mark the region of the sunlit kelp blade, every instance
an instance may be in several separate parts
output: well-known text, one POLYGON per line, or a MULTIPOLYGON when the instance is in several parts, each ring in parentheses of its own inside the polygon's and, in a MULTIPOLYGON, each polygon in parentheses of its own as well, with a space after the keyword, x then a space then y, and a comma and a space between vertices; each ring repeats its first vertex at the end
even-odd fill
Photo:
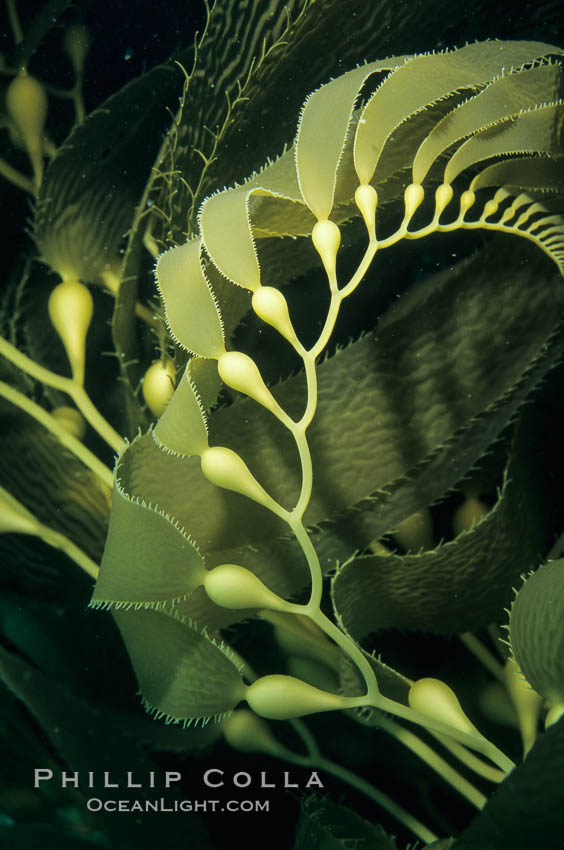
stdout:
POLYGON ((114 487, 110 525, 100 573, 91 602, 95 606, 159 605, 166 601, 182 599, 189 594, 200 584, 205 573, 204 561, 197 548, 175 520, 158 508, 130 499, 120 486, 120 474, 118 465, 116 486, 114 487))
MULTIPOLYGON (((161 239, 168 230, 172 239, 180 241, 195 230, 197 211, 203 198, 220 187, 242 179, 292 142, 293 132, 286 129, 295 125, 295 119, 306 95, 335 75, 334 57, 337 52, 342 70, 354 67, 362 56, 374 55, 385 39, 394 54, 421 49, 422 38, 433 38, 439 19, 433 2, 402 8, 401 14, 392 13, 389 3, 354 0, 345 6, 336 0, 297 0, 284 4, 272 4, 268 15, 262 14, 260 5, 231 0, 213 7, 205 37, 198 51, 197 73, 191 76, 184 100, 169 137, 159 169, 154 175, 151 197, 156 209, 166 212, 167 223, 155 215, 152 232, 161 239), (262 131, 257 137, 254 117, 261 115, 262 131), (300 75, 288 75, 287 67, 300 67, 300 75), (218 128, 213 138, 205 128, 218 128), (253 137, 251 152, 244 141, 253 137), (206 161, 199 156, 198 151, 205 153, 206 161)), ((474 6, 474 23, 488 4, 480 0, 474 6)))
POLYGON ((172 615, 152 610, 141 609, 113 612, 129 652, 142 694, 149 709, 170 720, 186 723, 204 723, 213 718, 218 719, 234 708, 243 697, 244 687, 239 671, 227 647, 216 644, 195 626, 184 622, 172 615))
POLYGON ((446 116, 429 134, 419 148, 413 164, 413 181, 421 183, 435 160, 452 144, 484 127, 516 114, 525 109, 547 101, 552 101, 558 97, 560 78, 560 70, 558 65, 541 65, 514 73, 506 72, 507 76, 498 77, 473 97, 470 97, 446 116))
POLYGON ((223 349, 223 334, 220 312, 201 266, 201 244, 197 239, 169 250, 160 256, 156 268, 157 285, 166 305, 166 316, 169 327, 177 343, 193 353, 203 357, 217 357, 223 349))
POLYGON ((496 42, 492 41, 468 45, 458 50, 440 54, 428 54, 414 57, 388 77, 375 93, 363 112, 362 121, 358 127, 355 143, 355 163, 362 182, 369 182, 377 167, 381 152, 393 131, 412 114, 441 99, 458 89, 475 88, 488 82, 507 67, 518 66, 544 56, 551 52, 562 52, 557 48, 532 42, 496 42))
POLYGON ((296 169, 303 198, 318 219, 328 218, 332 209, 337 172, 349 130, 356 101, 365 82, 374 72, 394 69, 404 63, 406 56, 364 65, 337 78, 311 94, 304 104, 295 145, 296 151, 296 169))
POLYGON ((498 162, 481 170, 479 174, 472 180, 472 188, 476 190, 486 187, 496 186, 507 187, 514 194, 525 191, 544 196, 545 200, 549 199, 551 194, 564 194, 564 174, 561 158, 554 160, 542 157, 515 157, 508 160, 498 162))
POLYGON ((519 154, 525 152, 558 156, 562 150, 562 130, 564 110, 564 103, 541 105, 522 112, 506 124, 494 125, 468 139, 450 159, 445 170, 444 180, 449 184, 465 169, 499 154, 519 154))
POLYGON ((207 445, 207 430, 203 407, 197 387, 190 378, 189 370, 192 360, 177 387, 165 410, 152 433, 157 444, 163 448, 181 455, 200 455, 207 445))
POLYGON ((496 621, 511 598, 512 588, 521 572, 536 564, 545 543, 536 492, 529 485, 527 457, 530 452, 527 431, 523 437, 519 428, 504 477, 504 484, 495 507, 476 525, 452 540, 429 551, 388 556, 362 555, 341 566, 332 581, 332 597, 337 619, 357 641, 378 630, 391 628, 408 629, 447 635, 478 629, 496 621))

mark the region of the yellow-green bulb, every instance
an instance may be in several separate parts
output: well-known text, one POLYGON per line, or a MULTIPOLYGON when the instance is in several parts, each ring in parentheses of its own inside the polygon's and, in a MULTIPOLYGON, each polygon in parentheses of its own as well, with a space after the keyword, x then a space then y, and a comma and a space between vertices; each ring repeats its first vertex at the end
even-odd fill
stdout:
POLYGON ((155 417, 159 418, 164 411, 174 392, 175 384, 175 369, 172 360, 167 358, 164 362, 160 360, 155 361, 147 370, 143 379, 142 391, 145 402, 155 417))
POLYGON ((297 339, 289 314, 287 302, 283 294, 277 289, 273 287, 261 286, 253 293, 252 300, 252 307, 256 315, 266 323, 273 327, 286 339, 292 344, 297 343, 297 339))
POLYGON ((242 494, 280 515, 283 511, 258 482, 254 477, 240 456, 229 448, 217 446, 205 449, 201 456, 201 466, 203 474, 209 481, 217 486, 242 494))
POLYGON ((9 115, 21 137, 24 146, 28 154, 34 173, 34 181, 37 189, 41 183, 43 172, 43 136, 47 113, 48 103, 44 86, 26 71, 22 70, 10 83, 6 92, 6 108, 9 115))
POLYGON ((341 240, 340 228, 334 222, 327 220, 320 220, 314 226, 312 233, 312 240, 315 247, 320 256, 328 276, 331 280, 334 277, 336 269, 336 259, 341 240))
POLYGON ((408 222, 410 220, 424 199, 424 189, 420 184, 412 183, 406 189, 404 194, 405 216, 408 222))
POLYGON ((480 522, 489 513, 489 507, 476 496, 469 493, 465 500, 456 510, 453 516, 452 525, 455 536, 457 536, 463 532, 471 530, 473 526, 480 522))
POLYGON ((421 549, 427 550, 432 548, 434 544, 433 527, 431 512, 427 509, 422 509, 403 520, 393 532, 394 539, 407 551, 419 552, 421 549))
POLYGON ((246 688, 244 697, 253 711, 265 718, 282 720, 301 717, 309 714, 346 708, 348 707, 348 700, 338 695, 322 691, 294 677, 278 674, 263 676, 246 688))
POLYGON ((452 199, 453 195, 453 190, 451 185, 447 183, 443 183, 437 188, 435 194, 435 214, 438 219, 441 214, 452 199))
POLYGON ((222 731, 226 741, 233 748, 241 752, 253 752, 264 753, 275 757, 284 758, 286 750, 274 737, 267 723, 247 709, 237 709, 222 722, 222 731))
POLYGON ((378 203, 378 195, 374 187, 369 184, 360 184, 355 191, 355 202, 362 215, 370 237, 375 239, 375 223, 376 211, 378 203))
POLYGON ((84 376, 86 336, 90 325, 93 313, 93 300, 88 288, 77 280, 69 279, 56 286, 51 293, 48 303, 48 310, 51 321, 62 341, 70 363, 73 377, 79 384, 83 384, 84 376))
POLYGON ((86 432, 86 423, 84 418, 80 412, 75 408, 68 406, 60 406, 52 410, 51 414, 64 429, 73 436, 80 440, 84 439, 86 432))
POLYGON ((234 564, 223 564, 209 571, 206 575, 204 585, 207 595, 215 604, 229 609, 264 608, 281 611, 285 611, 292 606, 274 593, 251 571, 242 566, 234 564))
POLYGON ((90 38, 86 27, 80 24, 75 24, 68 26, 64 33, 62 42, 64 50, 70 60, 74 70, 77 75, 82 73, 90 46, 90 38))
POLYGON ((467 190, 462 193, 460 200, 460 216, 463 217, 468 210, 472 207, 475 202, 476 197, 474 192, 471 190, 467 190))
POLYGON ((247 355, 241 352, 232 351, 222 353, 218 359, 218 373, 223 382, 232 388, 250 397, 270 411, 276 410, 278 406, 270 392, 267 388, 254 361, 247 355))
POLYGON ((479 734, 478 731, 466 716, 455 694, 447 684, 435 678, 427 677, 417 681, 411 686, 408 697, 410 707, 422 714, 440 721, 468 734, 479 734))

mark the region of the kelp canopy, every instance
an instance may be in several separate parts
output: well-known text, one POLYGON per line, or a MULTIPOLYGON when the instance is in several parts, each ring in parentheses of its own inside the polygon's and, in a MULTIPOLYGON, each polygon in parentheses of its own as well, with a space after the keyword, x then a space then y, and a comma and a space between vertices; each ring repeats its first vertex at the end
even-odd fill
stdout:
MULTIPOLYGON (((42 19, 17 48, 7 73, 6 120, 29 156, 34 207, 32 233, 38 259, 5 297, 1 380, 4 452, 0 460, 6 582, 2 603, 2 673, 7 686, 28 706, 68 770, 157 770, 155 754, 165 751, 177 770, 181 755, 188 788, 208 760, 254 753, 345 780, 358 794, 349 806, 308 797, 283 847, 338 846, 351 837, 372 847, 403 847, 415 835, 428 846, 439 836, 454 836, 450 848, 544 847, 561 840, 559 795, 564 673, 561 667, 562 619, 552 606, 563 594, 562 520, 547 480, 563 459, 551 425, 560 414, 564 253, 564 118, 562 47, 539 40, 484 40, 436 50, 437 9, 409 4, 396 19, 388 3, 219 1, 193 45, 126 85, 75 126, 44 169, 47 145, 24 129, 32 106, 18 107, 18 86, 44 97, 29 65, 42 19), (93 589, 64 562, 45 570, 45 543, 97 578, 90 605, 110 609, 113 618, 84 608, 93 589), (445 781, 467 802, 452 812, 442 799, 445 781), (377 754, 367 762, 338 744, 343 728, 356 749, 377 754), (116 734, 107 745, 108 717, 116 734)), ((81 801, 60 796, 96 843, 148 847, 162 828, 157 817, 91 819, 81 801)), ((30 764, 52 764, 28 718, 11 701, 4 714, 29 740, 30 764)), ((189 815, 199 846, 212 846, 213 823, 189 815)), ((81 844, 54 814, 49 833, 63 847, 81 844)), ((38 827, 4 826, 6 840, 39 840, 38 827)), ((170 832, 172 846, 185 847, 185 816, 170 832)), ((480 2, 468 30, 483 20, 480 2)))

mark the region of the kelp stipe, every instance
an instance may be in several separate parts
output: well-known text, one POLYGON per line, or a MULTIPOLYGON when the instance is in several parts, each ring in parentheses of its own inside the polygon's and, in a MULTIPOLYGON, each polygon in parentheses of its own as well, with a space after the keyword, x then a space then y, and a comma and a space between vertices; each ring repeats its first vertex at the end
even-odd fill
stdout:
MULTIPOLYGON (((406 498, 390 520, 378 516, 377 491, 393 501, 370 470, 371 454, 345 472, 334 446, 325 450, 317 434, 335 427, 318 361, 331 340, 342 302, 363 285, 378 252, 403 240, 459 230, 489 230, 523 237, 545 251, 564 275, 564 220, 560 214, 563 103, 558 97, 561 80, 560 49, 537 43, 487 42, 444 53, 383 60, 357 68, 312 92, 303 106, 294 147, 240 185, 213 194, 200 206, 199 236, 160 255, 155 273, 171 337, 192 357, 156 427, 127 446, 118 459, 109 534, 92 605, 110 607, 125 639, 146 704, 159 716, 189 725, 229 716, 243 699, 262 718, 292 720, 324 710, 363 708, 386 730, 416 751, 480 809, 485 799, 462 777, 428 752, 418 738, 381 715, 383 711, 425 727, 475 770, 500 779, 514 764, 471 724, 448 685, 429 676, 413 683, 364 651, 359 640, 370 631, 369 612, 355 596, 373 593, 368 576, 375 555, 354 555, 419 508, 413 497, 406 498), (306 648, 312 633, 322 658, 337 652, 338 687, 327 690, 284 673, 259 676, 223 642, 220 629, 253 617, 268 619, 306 648), (272 327, 302 361, 306 393, 300 410, 288 386, 268 387, 254 358, 232 348, 232 329, 222 321, 222 278, 248 292, 256 320, 272 327), (270 257, 294 251, 316 258, 327 278, 329 303, 318 339, 308 348, 299 338, 285 296, 274 282, 270 257), (361 218, 368 244, 352 275, 342 280, 341 241, 349 222, 361 218), (260 436, 276 423, 277 445, 266 458, 243 425, 249 415, 260 425, 260 436), (213 409, 223 384, 248 398, 218 416, 213 409), (357 505, 363 526, 354 546, 339 534, 357 505), (321 609, 324 575, 330 571, 335 624, 321 609), (403 195, 399 225, 388 233, 387 205, 403 195), (467 747, 490 758, 499 771, 469 753, 467 747), (316 479, 334 482, 334 490, 324 494, 316 479), (306 587, 310 597, 304 602, 291 601, 306 587)), ((372 787, 371 795, 423 840, 432 840, 433 834, 372 787)), ((482 416, 490 419, 489 443, 508 421, 495 419, 500 407, 484 396, 482 416)), ((509 411, 518 409, 527 387, 514 385, 503 396, 509 411)), ((340 770, 312 749, 296 763, 321 764, 338 775, 340 770)), ((262 726, 257 725, 257 747, 276 752, 262 726)), ((354 360, 340 356, 347 381, 354 380, 354 360)), ((437 443, 446 445, 462 432, 457 422, 437 443)), ((242 716, 237 709, 225 734, 236 745, 233 719, 242 716)), ((455 484, 460 474, 455 466, 441 491, 455 484)), ((504 598, 509 576, 504 574, 496 599, 504 598)), ((429 483, 427 505, 441 495, 429 483)), ((400 490, 402 475, 386 479, 400 490)), ((433 461, 413 456, 413 467, 433 461)), ((472 447, 476 459, 487 446, 472 447)))

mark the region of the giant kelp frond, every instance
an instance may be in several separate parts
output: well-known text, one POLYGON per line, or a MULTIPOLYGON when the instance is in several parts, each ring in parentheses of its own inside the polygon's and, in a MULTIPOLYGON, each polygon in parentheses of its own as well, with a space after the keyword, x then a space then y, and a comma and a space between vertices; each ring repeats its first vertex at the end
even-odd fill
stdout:
MULTIPOLYGON (((197 562, 193 587, 182 550, 194 544, 209 569, 241 563, 273 593, 281 594, 280 606, 307 583, 299 537, 289 504, 299 504, 326 571, 415 511, 433 502, 452 486, 488 447, 562 351, 561 330, 550 309, 532 311, 539 321, 531 326, 531 302, 561 302, 550 282, 546 287, 522 273, 519 294, 485 286, 470 265, 451 286, 427 284, 426 324, 420 324, 420 293, 407 300, 398 319, 382 326, 376 338, 367 335, 320 365, 313 385, 312 362, 325 346, 340 302, 360 285, 376 252, 405 238, 421 238, 436 231, 482 228, 519 234, 540 245, 562 270, 563 219, 535 199, 542 189, 551 200, 562 192, 556 164, 562 152, 562 105, 555 97, 562 69, 547 59, 561 51, 543 44, 487 42, 444 53, 380 61, 364 65, 321 87, 306 100, 299 119, 295 147, 240 185, 214 193, 202 203, 199 215, 200 236, 159 256, 156 273, 170 331, 177 343, 194 354, 159 424, 125 450, 119 462, 117 500, 95 599, 110 599, 101 588, 118 584, 120 599, 138 607, 128 611, 126 643, 137 642, 135 616, 157 616, 140 606, 155 599, 176 600, 183 617, 214 629, 247 617, 259 603, 231 588, 227 598, 249 599, 222 607, 207 597, 203 562, 197 562), (333 306, 317 347, 307 352, 296 335, 284 296, 264 279, 261 264, 262 245, 281 236, 310 236, 330 282, 333 306), (223 297, 232 283, 252 293, 253 312, 294 347, 306 365, 307 393, 300 374, 269 390, 250 356, 233 350, 222 321, 223 297), (370 240, 364 258, 347 284, 338 281, 339 225, 362 216, 370 240), (393 178, 404 181, 403 217, 397 230, 380 240, 379 191, 393 178), (210 414, 220 381, 248 398, 210 414), (447 396, 441 367, 452 349, 465 364, 465 373, 452 374, 447 396), (138 524, 140 542, 133 559, 119 541, 132 523, 138 524), (155 577, 150 565, 171 543, 171 564, 155 577), (426 185, 435 186, 445 171, 430 210, 424 203, 426 185), (481 331, 468 338, 469 315, 482 315, 481 331), (522 169, 523 183, 536 186, 512 199, 522 169), (428 220, 412 230, 412 221, 421 204, 428 220), (300 435, 303 407, 308 423, 307 451, 300 435), (176 521, 147 510, 145 503, 156 504, 176 521), (503 335, 492 335, 490 326, 502 320, 503 335), (349 397, 351 374, 356 376, 354 404, 349 397), (411 426, 398 428, 397 409, 411 426), (396 374, 400 398, 386 376, 396 374), (215 297, 209 281, 223 281, 215 297), (428 322, 437 324, 431 345, 428 322), (312 475, 305 491, 304 480, 311 463, 312 475), (414 364, 412 346, 423 354, 414 364), (468 214, 481 204, 478 216, 468 214)), ((512 533, 506 516, 517 488, 508 484, 489 520, 473 536, 488 550, 496 539, 501 563, 511 562, 511 570, 493 568, 486 610, 490 613, 502 604, 520 566, 537 555, 520 545, 506 551, 512 533)), ((369 556, 345 563, 334 580, 334 601, 348 641, 370 632, 372 580, 377 573, 369 556), (360 589, 363 604, 350 604, 360 589)), ((464 555, 466 538, 432 555, 412 556, 437 578, 424 609, 439 610, 441 589, 453 568, 463 586, 472 585, 472 563, 464 555), (468 562, 468 571, 455 570, 458 555, 468 562)), ((389 592, 401 607, 391 625, 422 628, 417 595, 410 614, 409 595, 393 588, 389 592)), ((134 662, 144 693, 153 692, 149 641, 145 641, 134 662)), ((460 615, 449 619, 448 610, 436 628, 447 633, 471 616, 471 596, 463 589, 460 615)), ((147 697, 157 711, 180 717, 192 716, 193 709, 166 708, 168 697, 147 697)), ((164 606, 158 621, 177 633, 164 606)), ((191 701, 192 686, 186 682, 177 699, 191 701)))

